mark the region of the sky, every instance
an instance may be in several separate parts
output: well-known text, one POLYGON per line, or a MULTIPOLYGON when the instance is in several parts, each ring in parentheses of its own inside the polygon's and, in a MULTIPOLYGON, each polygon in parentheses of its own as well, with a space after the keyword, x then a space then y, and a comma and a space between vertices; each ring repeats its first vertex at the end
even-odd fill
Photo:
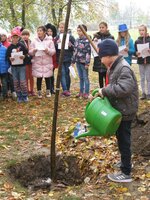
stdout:
POLYGON ((149 11, 150 9, 150 1, 148 0, 115 0, 119 3, 119 7, 122 9, 122 8, 130 5, 130 1, 132 3, 138 8, 142 9, 144 11, 149 11))

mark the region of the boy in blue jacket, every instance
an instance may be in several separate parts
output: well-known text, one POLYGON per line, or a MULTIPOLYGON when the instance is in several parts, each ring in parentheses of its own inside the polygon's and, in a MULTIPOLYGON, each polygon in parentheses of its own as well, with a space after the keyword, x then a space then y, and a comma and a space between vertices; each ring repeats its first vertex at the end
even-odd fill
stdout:
POLYGON ((9 66, 6 58, 6 51, 7 51, 6 47, 3 46, 1 42, 1 34, 0 36, 0 78, 2 86, 0 95, 0 99, 5 99, 7 96, 7 75, 9 66))

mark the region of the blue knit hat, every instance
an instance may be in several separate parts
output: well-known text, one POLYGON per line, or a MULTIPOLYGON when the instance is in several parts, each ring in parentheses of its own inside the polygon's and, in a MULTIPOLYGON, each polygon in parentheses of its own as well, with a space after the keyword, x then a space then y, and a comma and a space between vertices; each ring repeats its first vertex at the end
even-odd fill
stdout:
POLYGON ((128 30, 127 25, 125 24, 120 24, 118 27, 118 32, 123 32, 128 30))
POLYGON ((99 57, 101 58, 107 56, 113 56, 118 55, 118 47, 115 41, 111 39, 106 39, 104 40, 98 44, 99 52, 99 57))

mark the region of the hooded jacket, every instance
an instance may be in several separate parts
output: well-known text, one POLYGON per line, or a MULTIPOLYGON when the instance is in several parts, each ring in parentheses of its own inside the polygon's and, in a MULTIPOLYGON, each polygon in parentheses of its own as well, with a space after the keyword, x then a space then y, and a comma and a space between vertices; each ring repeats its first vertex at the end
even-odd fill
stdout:
MULTIPOLYGON (((100 59, 97 55, 97 57, 94 57, 93 70, 93 71, 100 72, 106 72, 107 71, 105 66, 102 64, 101 63, 100 59)), ((114 36, 111 35, 109 31, 108 31, 105 33, 98 32, 94 34, 93 41, 96 37, 96 39, 102 39, 100 40, 109 39, 114 39, 114 36)))
POLYGON ((138 87, 136 78, 130 66, 122 56, 118 56, 118 57, 113 64, 109 70, 108 73, 109 84, 105 87, 102 90, 102 94, 108 98, 112 106, 122 113, 122 120, 125 121, 132 120, 135 116, 138 109, 138 87))
MULTIPOLYGON (((150 46, 150 36, 146 36, 148 37, 143 38, 145 37, 138 37, 138 38, 135 42, 135 51, 137 52, 138 51, 137 48, 137 44, 140 44, 149 43, 149 48, 150 46)), ((150 62, 150 56, 146 57, 145 59, 141 57, 137 57, 137 55, 135 55, 137 58, 137 64, 149 64, 150 62)))
POLYGON ((42 41, 38 38, 37 38, 32 42, 31 43, 29 53, 33 58, 32 59, 32 75, 35 77, 42 77, 47 78, 52 76, 53 74, 53 64, 52 57, 55 53, 55 47, 53 42, 47 35, 42 41), (46 53, 42 50, 43 51, 38 51, 35 53, 34 54, 34 49, 36 49, 38 45, 42 45, 46 48, 48 49, 48 53, 46 53))

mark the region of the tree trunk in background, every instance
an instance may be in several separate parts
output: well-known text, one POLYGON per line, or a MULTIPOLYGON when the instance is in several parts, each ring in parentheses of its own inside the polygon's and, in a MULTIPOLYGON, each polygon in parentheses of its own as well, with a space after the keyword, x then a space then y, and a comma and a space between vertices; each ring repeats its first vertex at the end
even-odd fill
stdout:
POLYGON ((25 0, 22 0, 22 27, 24 27, 25 29, 26 25, 26 13, 25 0))
POLYGON ((51 11, 54 25, 57 27, 58 25, 57 19, 55 11, 55 0, 51 0, 51 11))
POLYGON ((65 44, 68 28, 69 20, 70 16, 71 6, 72 0, 68 0, 67 10, 65 22, 65 26, 64 31, 62 45, 59 60, 58 72, 57 76, 56 87, 56 91, 54 103, 54 108, 53 119, 52 128, 51 145, 51 178, 54 183, 56 180, 56 139, 57 117, 59 101, 59 95, 60 87, 61 75, 62 67, 64 56, 64 52, 65 44))
POLYGON ((62 17, 63 9, 61 8, 59 8, 59 12, 58 21, 58 25, 56 26, 59 26, 59 22, 62 21, 62 17))
POLYGON ((13 1, 9 1, 8 3, 11 13, 12 23, 12 27, 15 27, 18 23, 17 16, 16 18, 16 13, 14 7, 13 1))

